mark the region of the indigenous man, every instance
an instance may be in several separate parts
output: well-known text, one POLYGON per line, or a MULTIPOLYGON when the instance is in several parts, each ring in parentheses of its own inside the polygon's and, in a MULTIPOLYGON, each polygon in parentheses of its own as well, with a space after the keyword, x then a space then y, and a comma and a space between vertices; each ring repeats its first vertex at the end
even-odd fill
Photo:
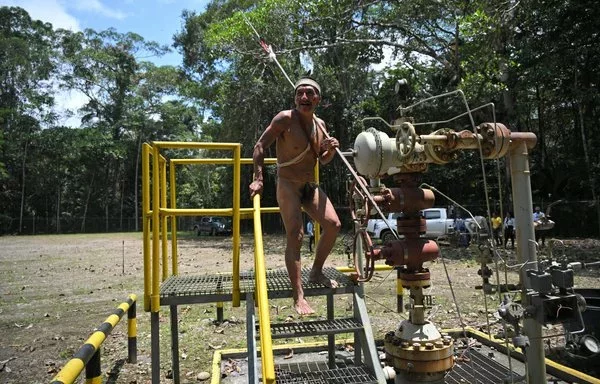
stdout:
POLYGON ((302 78, 295 85, 295 109, 280 111, 274 118, 258 140, 253 150, 254 180, 249 186, 251 198, 263 191, 263 170, 265 150, 275 142, 277 159, 277 199, 286 231, 285 263, 290 278, 295 309, 301 316, 315 313, 304 296, 301 275, 301 248, 304 235, 302 209, 322 226, 322 234, 316 248, 315 260, 309 275, 309 280, 333 288, 337 287, 337 282, 326 277, 323 273, 323 266, 333 246, 341 226, 340 221, 331 202, 325 193, 315 182, 314 169, 317 159, 323 164, 329 163, 334 157, 339 144, 337 139, 325 136, 325 123, 313 114, 321 99, 321 88, 317 82, 309 78, 302 78))

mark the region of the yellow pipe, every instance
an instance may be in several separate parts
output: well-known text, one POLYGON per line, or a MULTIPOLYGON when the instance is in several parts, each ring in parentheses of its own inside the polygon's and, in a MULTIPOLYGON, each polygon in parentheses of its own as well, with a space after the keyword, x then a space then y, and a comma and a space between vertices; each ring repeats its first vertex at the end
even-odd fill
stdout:
MULTIPOLYGON (((251 219, 253 216, 253 209, 249 208, 241 208, 240 211, 241 219, 251 219)), ((268 214, 275 213, 279 213, 280 211, 279 207, 262 207, 261 209, 261 213, 268 214)))
POLYGON ((74 358, 70 360, 65 365, 53 379, 52 381, 55 382, 70 383, 74 383, 77 378, 84 368, 85 366, 84 362, 80 359, 74 358))
MULTIPOLYGON (((178 259, 177 236, 177 215, 171 215, 171 234, 172 256, 172 275, 178 275, 178 259)), ((172 162, 170 162, 170 174, 169 172, 170 180, 170 204, 171 208, 176 209, 176 189, 175 164, 172 162)))
POLYGON ((222 355, 220 351, 216 350, 213 355, 212 367, 211 380, 211 384, 220 384, 221 374, 221 365, 222 355))
MULTIPOLYGON (((161 281, 164 281, 169 276, 168 265, 168 250, 167 221, 167 215, 161 215, 160 219, 161 221, 161 242, 162 270, 162 274, 161 281)), ((161 171, 160 175, 161 183, 161 207, 166 208, 167 206, 167 188, 166 173, 167 175, 166 161, 161 163, 161 171)))
POLYGON ((232 307, 239 307, 241 298, 240 285, 240 213, 240 208, 241 202, 240 196, 241 192, 241 167, 240 163, 241 155, 241 145, 239 145, 233 149, 234 158, 233 173, 233 229, 233 279, 232 302, 232 307))
POLYGON ((253 199, 254 213, 254 229, 255 251, 255 278, 259 317, 261 352, 262 374, 264 383, 271 384, 275 382, 275 377, 273 356, 272 343, 270 329, 270 319, 266 277, 266 270, 264 260, 264 256, 260 210, 260 195, 256 194, 253 199))
POLYGON ((160 235, 160 220, 159 216, 160 204, 160 182, 159 151, 157 146, 153 146, 152 169, 152 206, 153 210, 152 219, 152 281, 151 304, 151 312, 159 312, 160 308, 159 287, 159 274, 160 262, 159 257, 160 245, 159 241, 160 235))
POLYGON ((150 147, 146 142, 142 146, 142 212, 143 234, 143 264, 144 286, 144 309, 146 312, 150 311, 151 274, 150 249, 150 239, 149 228, 150 220, 147 214, 150 209, 149 177, 150 147))
MULTIPOLYGON (((216 216, 232 217, 234 213, 232 208, 199 208, 201 209, 179 208, 175 209, 171 208, 162 208, 160 210, 161 214, 171 216, 171 215, 184 216, 207 216, 211 215, 216 216)), ((249 219, 253 217, 253 208, 239 208, 240 215, 240 219, 249 219)), ((279 207, 265 207, 261 209, 261 213, 279 213, 279 207)), ((148 214, 151 218, 152 211, 151 209, 148 214)))
POLYGON ((206 149, 219 150, 217 149, 226 150, 233 150, 237 146, 241 144, 237 143, 219 143, 197 142, 176 142, 154 141, 152 146, 162 149, 206 149))
MULTIPOLYGON (((232 165, 235 164, 235 158, 196 158, 192 159, 172 159, 171 161, 178 165, 206 164, 232 165)), ((248 165, 253 164, 253 158, 240 158, 240 164, 248 165)), ((264 158, 264 164, 276 164, 277 160, 276 158, 264 158)))
MULTIPOLYGON (((581 381, 597 384, 600 384, 600 379, 595 378, 584 373, 558 363, 545 357, 545 365, 550 366, 560 371, 567 373, 567 374, 577 378, 581 381)), ((474 335, 481 339, 485 339, 495 344, 501 345, 507 349, 507 345, 504 339, 499 339, 470 327, 466 327, 465 331, 474 335)), ((518 353, 523 355, 521 348, 517 348, 510 342, 508 346, 509 351, 518 353)), ((441 330, 445 333, 463 333, 463 329, 458 328, 454 329, 441 330)))
POLYGON ((233 208, 217 208, 219 209, 211 208, 207 209, 207 208, 196 209, 182 208, 178 209, 168 208, 161 208, 160 210, 162 215, 170 215, 185 216, 206 216, 210 215, 217 216, 226 216, 230 217, 233 216, 233 208))

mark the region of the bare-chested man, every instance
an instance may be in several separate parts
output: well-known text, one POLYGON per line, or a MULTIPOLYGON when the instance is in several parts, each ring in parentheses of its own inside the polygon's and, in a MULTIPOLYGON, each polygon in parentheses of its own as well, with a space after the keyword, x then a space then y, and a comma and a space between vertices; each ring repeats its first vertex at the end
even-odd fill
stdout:
POLYGON ((301 249, 304 232, 303 227, 302 208, 315 220, 320 224, 323 231, 317 246, 315 260, 309 276, 311 282, 317 282, 329 287, 337 287, 337 282, 326 277, 322 271, 325 261, 334 245, 336 237, 340 229, 340 221, 331 202, 323 190, 314 183, 314 169, 317 159, 323 164, 329 163, 334 158, 339 141, 332 137, 327 138, 323 132, 325 128, 324 121, 314 116, 314 112, 321 99, 321 90, 317 82, 309 78, 302 78, 295 85, 295 109, 278 112, 255 145, 253 154, 254 168, 254 180, 249 187, 251 196, 262 193, 263 185, 263 168, 266 149, 276 142, 278 180, 277 185, 277 199, 286 231, 287 243, 285 253, 285 261, 291 282, 295 310, 302 316, 315 313, 305 298, 301 278, 301 249))

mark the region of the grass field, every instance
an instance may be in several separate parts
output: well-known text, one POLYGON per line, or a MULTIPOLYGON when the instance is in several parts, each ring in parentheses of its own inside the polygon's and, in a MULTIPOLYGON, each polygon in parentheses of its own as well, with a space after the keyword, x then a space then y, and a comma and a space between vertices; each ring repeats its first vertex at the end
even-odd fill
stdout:
MULTIPOLYGON (((0 383, 48 383, 80 347, 96 327, 101 324, 111 312, 133 292, 138 295, 138 363, 132 365, 123 363, 127 356, 127 331, 125 317, 104 344, 102 352, 102 369, 106 383, 150 383, 150 316, 143 309, 143 272, 142 241, 140 233, 116 233, 87 235, 8 236, 0 237, 0 331, 3 339, 0 345, 0 383)), ((216 309, 214 305, 179 306, 181 372, 182 382, 197 382, 198 373, 210 370, 213 351, 218 348, 245 348, 245 310, 243 302, 240 309, 225 305, 226 323, 215 325, 216 309)), ((463 322, 477 328, 486 327, 484 295, 473 287, 481 284, 477 263, 473 258, 477 251, 475 247, 460 250, 443 245, 442 252, 463 322)), ((179 266, 181 274, 200 274, 231 270, 231 237, 198 237, 186 232, 179 237, 179 266)), ((368 305, 375 334, 379 339, 407 315, 396 313, 395 273, 378 273, 366 287, 368 305)), ((433 322, 443 328, 455 327, 459 322, 443 263, 438 260, 428 265, 432 273, 432 285, 428 292, 437 298, 429 316, 433 322)), ((161 382, 169 382, 170 353, 168 308, 161 309, 161 382)), ((265 236, 266 263, 269 268, 283 268, 284 238, 280 236, 265 236)), ((287 300, 276 300, 271 303, 272 322, 296 317, 287 300)), ((253 265, 253 239, 245 235, 242 239, 241 270, 250 270, 253 265)), ((597 270, 576 275, 576 285, 584 287, 600 287, 597 270)), ((348 263, 341 239, 328 261, 328 265, 343 266, 348 263)), ((487 309, 493 323, 498 300, 497 295, 487 295, 487 309)), ((351 299, 342 297, 335 304, 339 314, 351 310, 351 299)), ((598 254, 598 241, 583 250, 589 259, 598 254)), ((312 300, 320 317, 325 315, 324 300, 312 300)), ((581 258, 582 247, 567 248, 574 258, 581 258)), ((514 253, 501 251, 504 258, 515 264, 514 253)), ((517 274, 508 272, 509 283, 517 283, 517 274)), ((310 265, 310 254, 302 257, 310 265)), ((299 340, 286 340, 297 344, 299 340)))

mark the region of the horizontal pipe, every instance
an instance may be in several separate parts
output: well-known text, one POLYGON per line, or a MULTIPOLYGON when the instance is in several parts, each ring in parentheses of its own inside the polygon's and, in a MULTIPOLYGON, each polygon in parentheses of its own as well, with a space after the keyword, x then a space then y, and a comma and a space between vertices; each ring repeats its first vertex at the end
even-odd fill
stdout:
POLYGON ((241 145, 240 143, 219 143, 197 142, 175 142, 156 141, 152 142, 153 146, 162 149, 212 149, 231 150, 241 145))
MULTIPOLYGON (((196 158, 192 159, 170 159, 171 163, 178 165, 201 164, 209 164, 230 165, 234 164, 235 160, 231 158, 196 158)), ((242 158, 239 163, 247 165, 253 164, 253 158, 242 158)), ((276 158, 265 158, 264 161, 265 164, 276 164, 277 160, 276 158)))
MULTIPOLYGON (((161 215, 170 216, 218 216, 229 217, 233 216, 233 208, 205 209, 206 208, 198 209, 176 208, 162 208, 158 210, 161 215)), ((253 208, 241 208, 240 210, 241 218, 251 218, 253 214, 253 208)), ((264 207, 260 209, 260 213, 279 213, 279 207, 264 207)), ((146 214, 151 215, 152 211, 146 214)))
POLYGON ((534 133, 530 132, 512 132, 511 130, 510 137, 511 141, 521 141, 525 142, 527 149, 531 149, 534 148, 537 142, 537 137, 534 133))
POLYGON ((66 363, 65 365, 52 380, 52 384, 73 384, 77 378, 104 341, 124 315, 135 302, 137 298, 136 294, 131 294, 126 302, 121 303, 118 307, 96 330, 86 341, 79 351, 75 353, 73 358, 66 363))
MULTIPOLYGON (((382 264, 376 264, 375 267, 375 271, 388 271, 394 269, 394 268, 395 267, 382 264)), ((356 272, 356 270, 352 267, 336 267, 336 270, 342 273, 349 273, 356 272)))

